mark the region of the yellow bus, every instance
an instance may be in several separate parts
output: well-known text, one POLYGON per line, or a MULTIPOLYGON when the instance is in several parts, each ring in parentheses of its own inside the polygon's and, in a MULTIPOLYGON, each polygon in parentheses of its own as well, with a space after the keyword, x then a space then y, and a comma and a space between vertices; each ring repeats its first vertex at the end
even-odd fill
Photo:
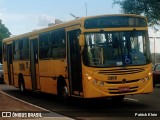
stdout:
POLYGON ((151 71, 151 62, 150 47, 148 33, 147 21, 145 17, 137 15, 127 14, 116 14, 114 15, 103 15, 79 18, 72 21, 52 26, 20 35, 11 37, 3 40, 3 59, 4 77, 5 83, 20 88, 21 91, 30 90, 43 92, 57 95, 63 98, 70 96, 85 98, 93 98, 110 97, 117 100, 122 100, 125 95, 144 94, 153 92, 152 74, 151 71))

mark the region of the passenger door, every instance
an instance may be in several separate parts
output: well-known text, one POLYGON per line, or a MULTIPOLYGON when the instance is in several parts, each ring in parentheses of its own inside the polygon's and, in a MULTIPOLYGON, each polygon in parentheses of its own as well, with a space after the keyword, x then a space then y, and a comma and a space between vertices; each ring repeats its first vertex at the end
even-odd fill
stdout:
POLYGON ((38 72, 38 38, 33 38, 35 39, 31 39, 30 42, 30 70, 31 76, 32 86, 32 90, 35 90, 40 89, 40 86, 38 72))
POLYGON ((79 29, 77 30, 72 30, 67 32, 68 46, 68 57, 67 55, 68 63, 68 72, 69 76, 70 90, 71 95, 75 95, 80 96, 82 92, 82 69, 81 58, 80 51, 79 42, 78 38, 80 34, 80 30, 79 29))
POLYGON ((9 85, 13 85, 14 84, 13 77, 13 67, 12 54, 12 44, 7 44, 7 62, 8 74, 8 78, 9 82, 8 80, 9 84, 9 85))

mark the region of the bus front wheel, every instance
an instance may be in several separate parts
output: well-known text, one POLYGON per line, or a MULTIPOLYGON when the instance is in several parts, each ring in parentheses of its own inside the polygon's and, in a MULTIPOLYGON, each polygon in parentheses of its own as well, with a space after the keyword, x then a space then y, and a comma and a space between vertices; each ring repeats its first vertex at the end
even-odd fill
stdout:
POLYGON ((63 93, 61 94, 63 98, 67 98, 68 96, 68 90, 67 86, 65 86, 63 87, 61 92, 63 93))
POLYGON ((67 102, 68 100, 68 90, 67 85, 64 78, 61 76, 60 76, 58 80, 57 93, 58 91, 58 97, 60 101, 67 102))

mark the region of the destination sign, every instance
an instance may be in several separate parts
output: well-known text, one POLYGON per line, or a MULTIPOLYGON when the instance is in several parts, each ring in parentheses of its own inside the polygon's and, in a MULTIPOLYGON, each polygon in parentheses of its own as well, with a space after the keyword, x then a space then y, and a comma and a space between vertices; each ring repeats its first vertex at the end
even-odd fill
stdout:
POLYGON ((119 27, 146 27, 147 25, 146 19, 141 17, 125 16, 103 16, 105 17, 90 18, 85 20, 84 25, 84 26, 86 29, 101 28, 112 28, 116 27, 114 28, 119 27))

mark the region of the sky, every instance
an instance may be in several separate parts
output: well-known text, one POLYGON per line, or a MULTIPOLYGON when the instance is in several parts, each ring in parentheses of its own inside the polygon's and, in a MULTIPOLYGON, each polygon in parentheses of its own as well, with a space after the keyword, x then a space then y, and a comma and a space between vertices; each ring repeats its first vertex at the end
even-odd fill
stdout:
MULTIPOLYGON (((55 19, 59 19, 62 21, 69 21, 75 19, 69 14, 71 13, 78 17, 81 17, 86 16, 86 5, 87 7, 87 16, 91 16, 105 14, 117 14, 121 13, 121 11, 120 6, 116 5, 113 5, 113 0, 0 0, 0 19, 2 19, 2 23, 8 28, 12 35, 17 35, 32 31, 38 29, 42 28, 47 27, 49 23, 54 23, 55 19)), ((155 32, 154 28, 150 28, 149 31, 149 36, 152 37, 160 37, 160 30, 155 32)), ((160 46, 160 39, 155 39, 156 43, 156 52, 160 53, 159 44, 160 46)), ((153 54, 154 50, 153 52, 154 39, 150 39, 151 45, 151 51, 153 54)))
POLYGON ((55 19, 59 19, 62 21, 68 21, 74 19, 70 14, 71 13, 75 15, 76 16, 81 17, 86 16, 86 5, 87 7, 87 16, 90 16, 104 14, 115 14, 120 13, 120 8, 117 4, 113 6, 113 0, 0 0, 0 19, 2 19, 2 21, 12 34, 12 35, 16 35, 28 32, 30 31, 48 26, 48 23, 52 23, 55 19))

